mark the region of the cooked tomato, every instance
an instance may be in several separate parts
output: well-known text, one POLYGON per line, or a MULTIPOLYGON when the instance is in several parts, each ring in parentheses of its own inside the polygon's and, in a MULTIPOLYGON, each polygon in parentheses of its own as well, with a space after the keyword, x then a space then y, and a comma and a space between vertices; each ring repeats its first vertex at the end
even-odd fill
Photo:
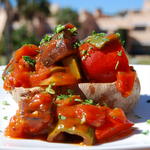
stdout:
POLYGON ((63 106, 57 107, 57 115, 61 115, 67 117, 73 118, 76 117, 76 105, 72 105, 74 106, 63 106))
POLYGON ((45 84, 47 81, 48 84, 53 83, 55 83, 55 86, 62 86, 69 85, 77 83, 77 79, 70 73, 64 72, 56 72, 54 73, 47 79, 46 80, 45 82, 44 80, 42 84, 45 84))
POLYGON ((130 123, 127 119, 125 114, 124 113, 122 109, 118 108, 115 108, 109 112, 108 115, 109 120, 113 123, 130 123))
POLYGON ((105 110, 103 110, 99 109, 99 107, 91 105, 87 105, 77 104, 79 105, 67 106, 61 106, 57 108, 57 112, 58 116, 59 114, 64 116, 67 117, 71 117, 71 118, 75 117, 81 119, 82 124, 83 123, 86 123, 90 125, 90 126, 97 127, 98 127, 104 124, 105 120, 106 114, 105 110), (93 114, 94 111, 94 116, 93 114))
POLYGON ((74 28, 75 26, 69 23, 65 25, 65 28, 68 29, 74 28))
POLYGON ((136 75, 136 72, 129 70, 131 71, 123 72, 118 72, 117 75, 117 79, 116 86, 119 92, 120 90, 121 94, 125 97, 128 97, 132 92, 132 90, 133 88, 136 75))
POLYGON ((96 127, 102 126, 104 124, 106 115, 105 113, 106 112, 100 109, 96 106, 92 105, 78 105, 77 108, 76 113, 78 118, 82 119, 83 121, 85 118, 85 122, 86 122, 90 125, 96 127))
MULTIPOLYGON (((85 43, 80 46, 79 51, 80 49, 80 54, 82 61, 82 65, 84 70, 89 79, 95 82, 104 82, 102 83, 108 82, 112 82, 116 80, 116 73, 119 71, 125 71, 129 70, 129 67, 128 60, 123 47, 121 44, 121 43, 117 37, 114 41, 112 37, 107 43, 103 44, 104 45, 100 48, 97 48, 97 47, 90 43, 85 43)), ((105 37, 103 38, 107 38, 109 37, 105 37)))
POLYGON ((18 49, 15 53, 14 59, 17 61, 23 56, 34 56, 38 54, 39 53, 39 49, 36 45, 30 44, 25 44, 27 45, 23 45, 20 49, 18 49))
POLYGON ((111 110, 108 112, 106 121, 104 125, 98 128, 97 127, 95 131, 96 139, 99 141, 116 136, 116 134, 118 134, 123 131, 125 131, 133 126, 133 123, 128 120, 125 115, 122 109, 118 108, 114 108, 116 109, 111 110))
POLYGON ((116 135, 122 133, 120 132, 127 131, 125 130, 132 128, 130 127, 134 125, 132 124, 126 123, 114 124, 110 122, 105 123, 107 124, 103 124, 105 125, 101 127, 96 129, 95 132, 96 139, 100 142, 103 140, 109 139, 116 135))
POLYGON ((22 87, 29 88, 30 86, 30 77, 29 72, 21 72, 16 71, 12 72, 12 77, 9 78, 13 78, 13 82, 11 83, 13 83, 12 87, 22 87))
POLYGON ((31 74, 30 77, 30 82, 32 87, 39 86, 42 81, 50 76, 50 69, 46 69, 42 70, 37 73, 36 72, 31 74))

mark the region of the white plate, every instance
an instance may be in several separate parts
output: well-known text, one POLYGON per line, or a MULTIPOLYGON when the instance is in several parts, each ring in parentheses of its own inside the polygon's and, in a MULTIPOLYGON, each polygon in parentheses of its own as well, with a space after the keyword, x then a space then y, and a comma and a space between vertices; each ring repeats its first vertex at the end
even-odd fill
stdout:
MULTIPOLYGON (((137 127, 137 131, 136 129, 133 134, 127 137, 111 142, 99 145, 93 146, 82 146, 70 144, 50 143, 38 140, 32 140, 16 139, 12 139, 8 138, 3 135, 3 132, 9 121, 9 119, 15 112, 17 108, 17 107, 16 103, 12 100, 11 95, 3 90, 3 82, 0 77, 0 131, 1 130, 2 131, 0 134, 0 150, 29 150, 33 149, 40 150, 47 150, 51 149, 56 150, 67 150, 65 149, 72 150, 85 150, 100 150, 104 149, 107 150, 128 149, 126 150, 133 149, 150 149, 150 134, 146 135, 142 134, 142 131, 150 130, 150 124, 146 123, 146 119, 150 119, 150 103, 147 103, 147 100, 150 100, 150 66, 146 65, 134 65, 140 79, 141 85, 141 95, 140 100, 133 113, 129 115, 129 119, 135 122, 135 127, 137 127), (7 101, 10 105, 2 105, 3 101, 7 101), (3 119, 6 116, 8 116, 8 120, 3 119), (139 118, 135 115, 141 116, 141 118, 139 118)), ((2 73, 4 69, 3 65, 1 68, 0 66, 0 76, 1 76, 2 73)))

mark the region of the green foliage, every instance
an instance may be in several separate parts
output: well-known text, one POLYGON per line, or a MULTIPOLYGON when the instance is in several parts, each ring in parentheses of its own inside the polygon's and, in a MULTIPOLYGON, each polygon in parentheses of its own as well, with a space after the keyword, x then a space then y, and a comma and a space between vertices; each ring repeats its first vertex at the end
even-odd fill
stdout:
POLYGON ((0 40, 0 55, 4 55, 5 53, 5 51, 6 47, 4 38, 3 36, 0 40))
POLYGON ((32 19, 34 15, 35 16, 37 14, 45 14, 43 15, 48 16, 50 15, 49 6, 50 5, 48 1, 49 0, 17 0, 17 6, 21 14, 25 16, 27 19, 32 19))
POLYGON ((127 48, 126 42, 128 38, 128 31, 125 29, 119 29, 115 32, 117 32, 117 34, 119 34, 121 41, 124 47, 127 48))
MULTIPOLYGON (((16 30, 12 31, 11 40, 12 38, 12 48, 14 51, 21 47, 22 45, 27 44, 33 44, 37 45, 39 44, 38 40, 34 34, 33 33, 29 33, 27 30, 26 26, 22 26, 22 27, 16 30)), ((6 55, 6 51, 7 47, 6 44, 8 44, 7 39, 6 40, 5 36, 3 36, 0 41, 0 55, 6 55)))
POLYGON ((57 12, 55 18, 56 16, 57 24, 62 24, 71 23, 75 25, 77 27, 79 27, 78 14, 78 13, 70 8, 63 8, 61 9, 57 12))
POLYGON ((27 31, 27 30, 26 26, 22 26, 22 27, 18 29, 13 31, 12 34, 12 38, 13 50, 15 50, 22 46, 22 45, 27 44, 33 44, 37 45, 39 44, 38 40, 34 34, 27 31))

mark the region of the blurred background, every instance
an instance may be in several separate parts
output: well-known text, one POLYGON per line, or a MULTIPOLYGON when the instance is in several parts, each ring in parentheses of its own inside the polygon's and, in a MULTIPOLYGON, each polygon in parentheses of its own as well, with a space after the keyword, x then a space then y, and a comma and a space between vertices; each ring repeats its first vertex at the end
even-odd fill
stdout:
POLYGON ((108 33, 117 32, 121 33, 121 37, 123 41, 131 63, 136 64, 150 64, 150 0, 85 0, 45 0, 0 0, 0 65, 6 64, 10 58, 13 52, 24 44, 32 43, 38 45, 43 36, 47 33, 53 33, 54 27, 58 24, 65 24, 69 22, 77 26, 79 30, 79 39, 84 39, 88 35, 94 30, 97 32, 103 32, 108 33))

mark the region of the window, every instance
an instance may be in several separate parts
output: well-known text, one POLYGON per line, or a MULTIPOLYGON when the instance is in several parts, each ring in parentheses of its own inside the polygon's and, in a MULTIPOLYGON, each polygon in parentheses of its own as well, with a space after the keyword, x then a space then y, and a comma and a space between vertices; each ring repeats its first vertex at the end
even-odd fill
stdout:
POLYGON ((138 31, 142 31, 146 30, 146 26, 137 26, 133 28, 135 29, 133 30, 138 31))

